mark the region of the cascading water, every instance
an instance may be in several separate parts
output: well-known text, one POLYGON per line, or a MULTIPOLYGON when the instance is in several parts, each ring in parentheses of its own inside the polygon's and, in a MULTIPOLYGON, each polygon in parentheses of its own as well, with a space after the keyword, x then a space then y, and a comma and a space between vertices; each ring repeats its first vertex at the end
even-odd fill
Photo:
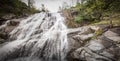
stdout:
POLYGON ((64 18, 59 14, 61 13, 47 13, 43 12, 41 13, 36 14, 32 16, 31 16, 28 18, 24 20, 22 20, 18 27, 13 30, 10 34, 11 34, 11 38, 15 40, 13 41, 12 41, 4 45, 0 48, 0 61, 65 61, 65 59, 67 52, 68 47, 67 34, 67 28, 64 24, 64 18))

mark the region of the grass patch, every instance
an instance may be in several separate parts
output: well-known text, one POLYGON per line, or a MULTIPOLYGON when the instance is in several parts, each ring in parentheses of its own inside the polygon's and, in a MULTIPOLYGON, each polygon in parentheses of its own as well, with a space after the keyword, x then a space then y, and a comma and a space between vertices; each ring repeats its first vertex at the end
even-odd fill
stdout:
MULTIPOLYGON (((105 20, 97 21, 95 21, 90 24, 91 25, 96 25, 105 24, 109 24, 109 19, 105 20)), ((116 26, 120 26, 120 17, 116 17, 112 19, 113 25, 116 26)))

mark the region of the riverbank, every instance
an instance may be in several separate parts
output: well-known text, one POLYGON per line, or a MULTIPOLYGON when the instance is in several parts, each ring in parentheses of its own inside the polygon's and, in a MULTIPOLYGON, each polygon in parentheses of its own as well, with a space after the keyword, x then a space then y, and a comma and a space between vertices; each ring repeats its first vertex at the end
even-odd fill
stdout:
POLYGON ((73 33, 68 34, 68 39, 70 42, 69 41, 71 48, 71 50, 68 56, 69 61, 97 61, 101 60, 102 61, 106 60, 107 61, 119 61, 120 59, 119 60, 120 52, 119 54, 120 48, 120 35, 119 37, 120 33, 120 25, 119 27, 115 27, 110 29, 108 27, 92 26, 82 26, 84 27, 76 28, 77 29, 72 28, 72 30, 69 30, 73 33), (102 31, 105 30, 107 31, 102 31), (77 30, 79 31, 76 31, 77 30), (74 31, 76 32, 73 32, 74 31))
POLYGON ((24 18, 22 17, 27 17, 32 14, 40 12, 41 11, 37 10, 33 7, 26 6, 28 5, 23 2, 18 0, 8 0, 10 1, 6 0, 2 1, 2 0, 0 2, 0 25, 2 25, 5 21, 13 19, 24 18))

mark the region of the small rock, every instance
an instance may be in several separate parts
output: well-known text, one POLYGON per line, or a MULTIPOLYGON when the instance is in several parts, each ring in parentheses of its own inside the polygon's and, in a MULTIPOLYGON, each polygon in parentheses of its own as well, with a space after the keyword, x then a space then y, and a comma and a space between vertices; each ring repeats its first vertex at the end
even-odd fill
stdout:
POLYGON ((5 19, 0 19, 0 25, 2 25, 8 20, 5 19))
POLYGON ((19 23, 19 21, 10 20, 7 24, 9 26, 17 26, 19 23))
POLYGON ((13 14, 8 14, 2 17, 3 18, 8 20, 11 19, 12 19, 16 16, 13 14))
POLYGON ((94 34, 89 34, 87 35, 79 35, 80 39, 86 41, 84 40, 89 40, 90 38, 94 36, 94 34))
POLYGON ((0 44, 4 43, 5 41, 5 40, 0 38, 0 44))
POLYGON ((9 37, 9 35, 8 34, 4 32, 0 32, 0 38, 4 39, 8 39, 9 37))
POLYGON ((97 30, 101 27, 95 26, 90 26, 91 29, 96 31, 97 30))

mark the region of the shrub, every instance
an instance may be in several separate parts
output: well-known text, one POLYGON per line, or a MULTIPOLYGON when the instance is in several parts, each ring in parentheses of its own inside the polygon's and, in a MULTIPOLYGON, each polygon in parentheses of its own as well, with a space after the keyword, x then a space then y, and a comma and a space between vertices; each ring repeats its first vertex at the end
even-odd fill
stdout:
POLYGON ((79 23, 83 21, 83 16, 77 16, 75 19, 75 21, 79 23))
POLYGON ((102 34, 102 29, 100 28, 95 32, 96 36, 98 36, 102 34))
POLYGON ((76 17, 75 20, 76 22, 81 23, 83 21, 91 21, 95 18, 91 18, 93 17, 89 15, 80 15, 76 17))

